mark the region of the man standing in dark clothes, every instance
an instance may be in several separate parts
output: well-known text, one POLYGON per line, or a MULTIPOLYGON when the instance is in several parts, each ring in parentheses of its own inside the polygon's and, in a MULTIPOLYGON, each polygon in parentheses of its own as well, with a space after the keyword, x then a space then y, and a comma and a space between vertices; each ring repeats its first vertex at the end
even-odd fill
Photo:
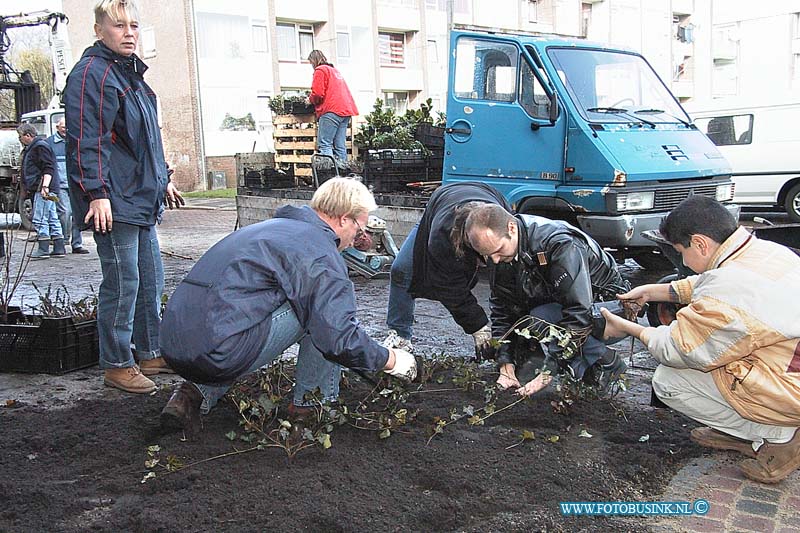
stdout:
POLYGON ((392 265, 387 320, 389 330, 383 346, 412 350, 412 327, 414 316, 415 298, 424 298, 441 302, 466 333, 473 336, 478 360, 487 357, 491 351, 491 331, 487 315, 471 291, 477 283, 478 268, 483 264, 482 257, 469 247, 457 247, 454 242, 463 242, 459 226, 457 219, 459 209, 470 203, 499 205, 508 210, 512 209, 501 193, 488 185, 476 182, 465 182, 446 185, 437 189, 431 197, 420 221, 407 237, 392 265))
POLYGON ((22 156, 21 171, 24 186, 33 203, 33 222, 37 235, 38 247, 31 252, 31 259, 45 259, 51 257, 60 257, 65 255, 65 247, 63 235, 56 209, 56 203, 52 198, 57 198, 59 190, 59 178, 54 154, 46 140, 37 137, 36 129, 31 124, 22 124, 17 129, 20 142, 25 146, 22 156), (53 244, 53 250, 50 254, 50 242, 52 238, 53 244))

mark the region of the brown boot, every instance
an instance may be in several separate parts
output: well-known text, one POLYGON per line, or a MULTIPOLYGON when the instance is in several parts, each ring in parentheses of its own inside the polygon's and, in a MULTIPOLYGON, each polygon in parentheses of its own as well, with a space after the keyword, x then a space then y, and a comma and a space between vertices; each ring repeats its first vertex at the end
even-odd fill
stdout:
POLYGON ((104 382, 105 385, 117 388, 127 392, 146 394, 153 392, 157 388, 154 382, 143 375, 135 364, 134 367, 105 369, 104 382))
POLYGON ((749 441, 732 436, 720 431, 707 427, 700 427, 692 430, 690 434, 690 439, 701 446, 721 450, 731 450, 739 452, 751 458, 756 458, 756 453, 752 447, 751 441, 749 441))
POLYGON ((201 393, 195 385, 185 380, 174 392, 161 412, 160 419, 162 430, 169 432, 183 430, 193 434, 198 432, 201 426, 200 410, 203 398, 201 393))
POLYGON ((142 374, 149 376, 155 375, 160 373, 169 374, 174 374, 175 372, 167 364, 163 357, 158 357, 152 359, 144 360, 140 360, 139 364, 142 374))
POLYGON ((798 429, 790 441, 783 444, 774 444, 766 442, 759 448, 755 459, 747 459, 741 462, 739 466, 744 475, 750 479, 763 483, 778 483, 800 467, 800 429, 798 429))

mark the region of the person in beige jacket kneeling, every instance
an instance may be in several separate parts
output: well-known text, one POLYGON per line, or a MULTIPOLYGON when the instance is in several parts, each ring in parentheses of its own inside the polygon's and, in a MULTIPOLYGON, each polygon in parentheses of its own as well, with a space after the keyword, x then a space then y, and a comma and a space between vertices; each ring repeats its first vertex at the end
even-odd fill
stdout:
POLYGON ((604 312, 608 325, 606 334, 625 333, 638 337, 659 363, 652 380, 656 396, 667 405, 707 426, 692 430, 691 439, 704 447, 738 451, 749 457, 739 464, 744 475, 759 482, 778 483, 800 467, 800 307, 800 257, 784 246, 757 238, 736 224, 734 217, 717 201, 701 196, 692 196, 680 203, 661 224, 660 232, 682 256, 684 264, 699 274, 667 284, 644 285, 618 297, 643 304, 648 301, 671 301, 685 305, 670 326, 645 327, 604 312))

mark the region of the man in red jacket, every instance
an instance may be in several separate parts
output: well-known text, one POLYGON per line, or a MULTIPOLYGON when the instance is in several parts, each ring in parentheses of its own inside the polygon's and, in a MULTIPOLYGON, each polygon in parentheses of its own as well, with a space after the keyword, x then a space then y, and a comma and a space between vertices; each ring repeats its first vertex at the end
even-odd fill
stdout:
POLYGON ((324 54, 318 50, 313 50, 309 55, 308 59, 314 69, 311 93, 308 100, 315 105, 315 112, 318 122, 318 150, 320 154, 334 156, 337 160, 337 165, 345 165, 347 160, 346 141, 346 131, 350 121, 350 117, 358 115, 358 111, 349 89, 340 72, 331 65, 327 60, 324 54))

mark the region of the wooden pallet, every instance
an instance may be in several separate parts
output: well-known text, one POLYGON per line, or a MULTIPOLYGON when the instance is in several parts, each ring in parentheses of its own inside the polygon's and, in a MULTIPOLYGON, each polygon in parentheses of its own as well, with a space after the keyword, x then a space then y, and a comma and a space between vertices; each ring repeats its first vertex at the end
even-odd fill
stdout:
MULTIPOLYGON (((295 176, 304 177, 312 177, 311 158, 316 149, 316 141, 317 123, 314 114, 307 115, 278 115, 273 118, 274 129, 273 134, 276 153, 275 158, 276 164, 280 166, 292 165, 295 176)), ((351 121, 347 137, 346 147, 350 156, 355 157, 355 153, 352 144, 353 121, 351 121)))

